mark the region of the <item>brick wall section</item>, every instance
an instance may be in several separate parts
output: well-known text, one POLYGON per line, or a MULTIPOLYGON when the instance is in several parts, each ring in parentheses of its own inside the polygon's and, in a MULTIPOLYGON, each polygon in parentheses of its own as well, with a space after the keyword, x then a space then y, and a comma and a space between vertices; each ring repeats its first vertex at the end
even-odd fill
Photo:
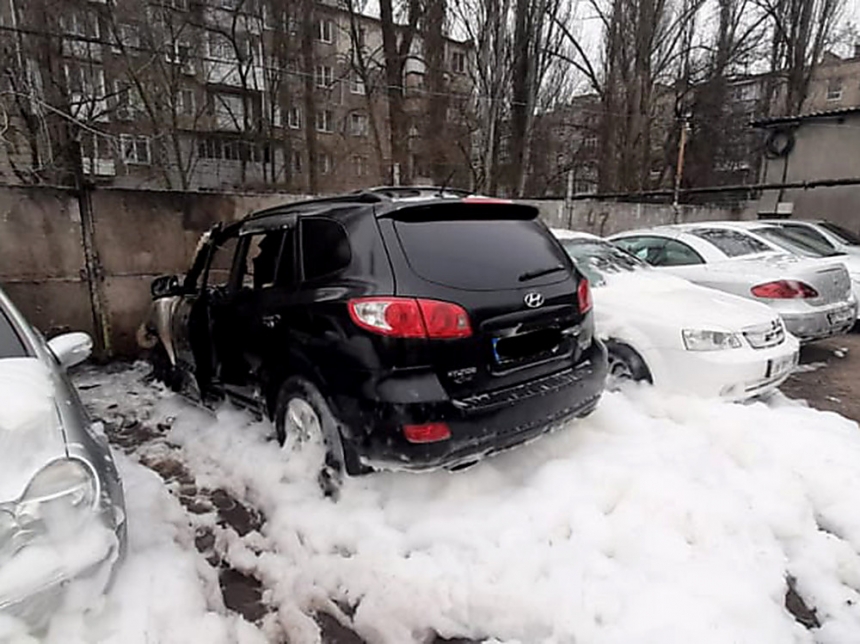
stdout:
MULTIPOLYGON (((92 193, 95 240, 103 275, 102 286, 115 355, 134 356, 137 351, 135 333, 149 306, 149 286, 153 276, 182 273, 190 266, 199 236, 217 221, 233 221, 259 209, 302 199, 295 195, 215 193, 199 193, 114 189, 100 189, 92 193)), ((41 187, 0 187, 0 283, 32 323, 49 335, 66 330, 93 330, 93 316, 85 276, 80 215, 73 191, 41 187)), ((575 202, 571 215, 562 202, 535 202, 550 225, 607 234, 630 228, 671 222, 672 207, 601 202, 575 202)), ((737 218, 740 214, 720 209, 683 207, 684 221, 737 218)))

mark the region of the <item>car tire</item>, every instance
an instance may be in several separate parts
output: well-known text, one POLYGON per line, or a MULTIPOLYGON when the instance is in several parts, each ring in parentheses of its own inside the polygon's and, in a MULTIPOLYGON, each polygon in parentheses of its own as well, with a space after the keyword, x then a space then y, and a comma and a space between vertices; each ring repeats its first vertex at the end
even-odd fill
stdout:
POLYGON ((311 459, 318 458, 320 462, 311 464, 319 469, 317 480, 325 495, 336 499, 345 474, 348 470, 340 426, 324 396, 313 384, 304 378, 293 377, 286 380, 279 389, 274 410, 274 422, 277 441, 281 448, 291 453, 297 450, 313 449, 322 447, 323 453, 319 455, 309 454, 304 456, 311 459))
POLYGON ((652 376, 643 358, 629 345, 613 340, 606 341, 608 365, 607 374, 607 389, 616 390, 625 382, 645 382, 649 384, 653 384, 652 376))

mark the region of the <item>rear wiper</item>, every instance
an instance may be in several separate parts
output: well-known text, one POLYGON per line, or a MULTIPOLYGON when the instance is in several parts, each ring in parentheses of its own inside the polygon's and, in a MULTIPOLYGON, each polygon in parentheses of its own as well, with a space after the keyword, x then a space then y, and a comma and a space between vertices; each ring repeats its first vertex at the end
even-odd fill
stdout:
POLYGON ((520 275, 518 279, 520 282, 524 282, 557 272, 565 270, 563 265, 560 264, 555 266, 526 272, 520 275))

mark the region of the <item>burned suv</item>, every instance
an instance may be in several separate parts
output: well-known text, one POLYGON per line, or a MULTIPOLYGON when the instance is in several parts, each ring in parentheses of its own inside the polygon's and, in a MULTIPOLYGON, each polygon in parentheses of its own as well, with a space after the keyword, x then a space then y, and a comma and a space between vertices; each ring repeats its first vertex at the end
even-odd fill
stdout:
POLYGON ((570 419, 590 414, 602 393, 606 367, 604 346, 594 337, 589 284, 539 219, 535 208, 506 201, 460 195, 438 189, 387 188, 275 207, 209 231, 202 239, 191 270, 184 278, 165 276, 152 282, 153 306, 140 339, 151 350, 158 374, 173 388, 206 401, 224 398, 255 408, 272 419, 281 445, 321 445, 328 463, 353 475, 376 467, 417 470, 468 465, 486 455, 525 442, 570 419))

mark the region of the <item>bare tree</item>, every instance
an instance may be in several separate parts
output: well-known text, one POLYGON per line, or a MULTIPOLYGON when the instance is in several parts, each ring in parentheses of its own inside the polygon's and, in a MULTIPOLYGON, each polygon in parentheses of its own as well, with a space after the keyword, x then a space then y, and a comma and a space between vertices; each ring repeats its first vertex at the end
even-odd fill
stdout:
MULTIPOLYGON (((784 89, 781 93, 780 110, 783 114, 801 112, 809 90, 810 82, 825 50, 833 41, 836 34, 836 27, 845 5, 845 0, 756 0, 767 15, 772 31, 771 60, 771 70, 784 76, 784 89)), ((777 87, 770 86, 771 95, 777 87)))

